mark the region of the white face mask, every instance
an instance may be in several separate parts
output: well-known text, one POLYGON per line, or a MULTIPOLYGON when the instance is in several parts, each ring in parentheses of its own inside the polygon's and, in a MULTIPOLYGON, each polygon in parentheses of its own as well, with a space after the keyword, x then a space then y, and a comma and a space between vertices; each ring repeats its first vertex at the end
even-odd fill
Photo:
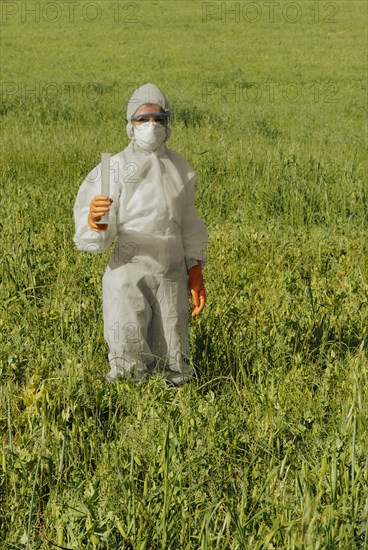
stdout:
POLYGON ((149 151, 153 151, 157 149, 165 140, 167 136, 167 132, 165 127, 158 123, 150 122, 146 122, 134 127, 134 137, 137 144, 144 149, 149 151))

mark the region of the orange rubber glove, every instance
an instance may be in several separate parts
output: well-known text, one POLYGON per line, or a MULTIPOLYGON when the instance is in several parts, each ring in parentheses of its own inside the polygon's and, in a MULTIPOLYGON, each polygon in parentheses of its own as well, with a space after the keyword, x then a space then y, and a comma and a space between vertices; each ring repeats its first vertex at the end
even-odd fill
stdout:
POLYGON ((201 268, 201 263, 198 264, 189 269, 188 275, 189 279, 188 284, 190 290, 193 298, 194 306, 192 310, 192 316, 197 316, 201 313, 204 308, 206 299, 206 293, 203 280, 201 268))
POLYGON ((104 214, 109 211, 113 200, 107 197, 99 195, 93 198, 90 204, 90 211, 88 217, 88 226, 95 231, 104 230, 108 229, 108 224, 99 224, 98 226, 96 222, 99 222, 104 214))

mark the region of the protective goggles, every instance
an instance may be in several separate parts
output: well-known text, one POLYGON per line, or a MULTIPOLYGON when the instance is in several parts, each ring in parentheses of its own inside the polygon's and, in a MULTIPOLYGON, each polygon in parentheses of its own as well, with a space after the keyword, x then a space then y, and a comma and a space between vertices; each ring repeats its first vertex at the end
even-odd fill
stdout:
POLYGON ((140 124, 148 122, 149 122, 152 118, 154 122, 164 125, 170 120, 170 117, 168 113, 154 112, 150 112, 148 113, 144 113, 134 116, 131 117, 131 121, 140 124))

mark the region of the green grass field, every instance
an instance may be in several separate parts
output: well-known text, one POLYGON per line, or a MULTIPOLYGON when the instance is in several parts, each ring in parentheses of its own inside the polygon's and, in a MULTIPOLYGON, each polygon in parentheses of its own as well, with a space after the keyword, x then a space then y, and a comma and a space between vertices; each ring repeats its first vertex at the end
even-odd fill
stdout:
POLYGON ((129 2, 6 1, 2 2, 2 163, 1 269, 0 546, 3 550, 63 548, 76 550, 241 549, 347 550, 368 548, 368 195, 366 154, 367 4, 361 0, 253 2, 145 1, 129 2), (108 369, 102 323, 101 280, 108 257, 79 253, 72 242, 74 231, 72 208, 79 185, 105 150, 115 154, 128 144, 124 120, 127 99, 136 87, 148 81, 159 85, 171 100, 175 116, 169 146, 186 157, 198 172, 197 205, 211 235, 205 276, 209 302, 202 317, 191 322, 192 359, 197 379, 179 390, 170 389, 160 377, 136 386, 126 382, 111 386, 100 381, 108 369))

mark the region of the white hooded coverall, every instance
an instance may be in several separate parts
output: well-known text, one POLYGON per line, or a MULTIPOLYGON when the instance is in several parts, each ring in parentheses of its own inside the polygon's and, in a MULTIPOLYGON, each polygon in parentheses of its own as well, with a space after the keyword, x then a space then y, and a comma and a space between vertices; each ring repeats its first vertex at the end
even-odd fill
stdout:
MULTIPOLYGON (((167 380, 178 386, 192 377, 193 371, 189 364, 188 319, 188 281, 187 272, 194 260, 204 263, 208 236, 204 222, 199 218, 195 205, 195 190, 196 174, 188 162, 179 154, 169 149, 162 143, 154 152, 143 149, 135 142, 133 126, 128 121, 127 130, 131 142, 123 151, 111 157, 110 170, 110 197, 114 200, 110 209, 108 230, 95 232, 88 225, 90 203, 94 196, 101 194, 101 164, 94 168, 82 183, 74 205, 75 232, 74 241, 79 250, 96 254, 106 252, 117 235, 116 242, 103 277, 103 301, 104 337, 109 347, 108 356, 111 368, 106 378, 113 382, 118 376, 141 380, 153 371, 164 372, 167 380)), ((162 91, 151 83, 135 91, 128 103, 127 116, 128 120, 142 104, 159 104, 168 113, 170 106, 162 91)))

